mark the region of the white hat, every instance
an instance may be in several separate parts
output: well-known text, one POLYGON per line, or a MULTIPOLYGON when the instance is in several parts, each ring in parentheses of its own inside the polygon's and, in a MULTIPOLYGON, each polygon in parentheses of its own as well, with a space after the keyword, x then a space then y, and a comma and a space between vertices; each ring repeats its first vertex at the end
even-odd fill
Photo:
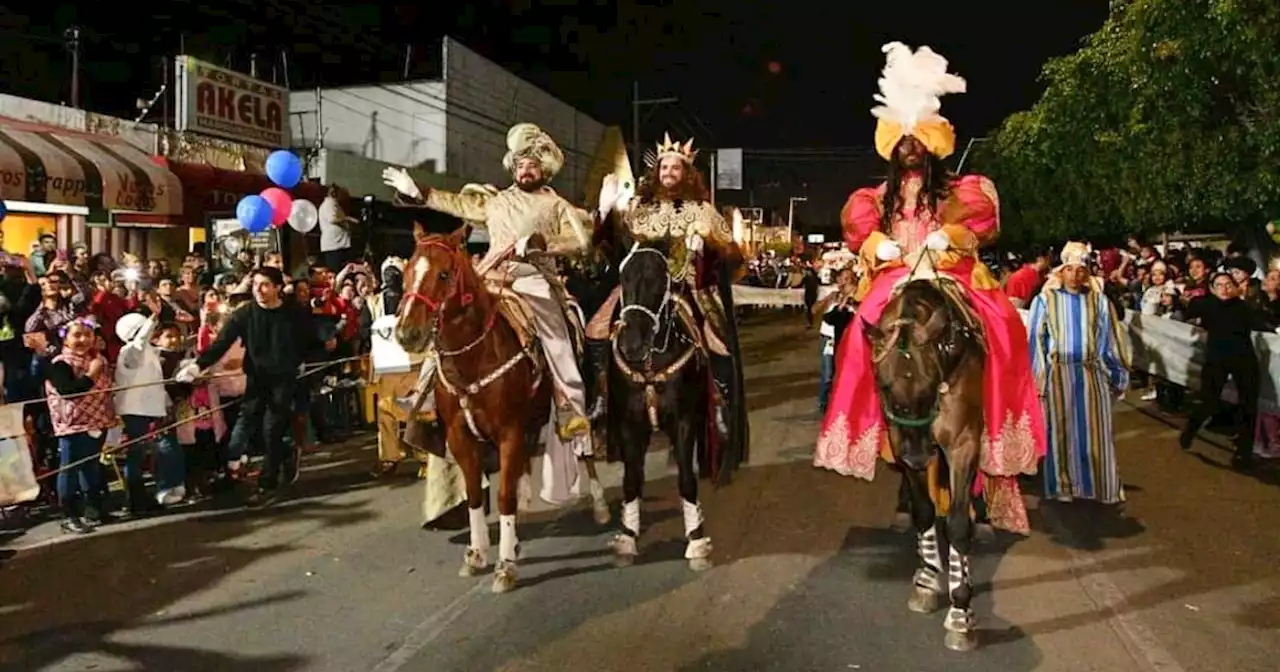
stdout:
POLYGON ((139 313, 129 313, 119 318, 115 325, 115 331, 118 338, 125 343, 131 342, 141 331, 147 322, 149 318, 139 313))

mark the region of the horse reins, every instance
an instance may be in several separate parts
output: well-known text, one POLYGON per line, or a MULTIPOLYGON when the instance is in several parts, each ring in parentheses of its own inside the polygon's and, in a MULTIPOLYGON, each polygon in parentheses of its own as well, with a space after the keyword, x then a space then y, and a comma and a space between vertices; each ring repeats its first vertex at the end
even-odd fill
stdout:
MULTIPOLYGON (((411 304, 412 300, 417 299, 424 303, 435 316, 438 331, 443 322, 443 309, 453 297, 458 297, 460 306, 467 307, 473 303, 475 296, 474 291, 466 291, 463 287, 463 277, 460 271, 455 270, 455 275, 449 279, 449 289, 443 299, 437 301, 418 291, 423 279, 415 277, 411 289, 407 286, 402 295, 400 309, 411 304)), ((450 351, 438 350, 440 356, 454 356, 462 354, 474 348, 492 332, 499 312, 494 308, 488 314, 484 328, 479 336, 473 341, 460 349, 450 351)), ((435 248, 445 252, 454 258, 455 266, 468 263, 462 256, 462 251, 435 240, 426 240, 418 243, 417 248, 435 248)), ((410 272, 416 270, 409 267, 410 272)))

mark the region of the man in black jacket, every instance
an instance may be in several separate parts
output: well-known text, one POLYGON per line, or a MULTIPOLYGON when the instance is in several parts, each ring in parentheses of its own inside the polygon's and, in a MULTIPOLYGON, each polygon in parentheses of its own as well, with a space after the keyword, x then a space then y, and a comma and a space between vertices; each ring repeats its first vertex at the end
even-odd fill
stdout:
POLYGON ((1253 345, 1252 331, 1268 331, 1272 329, 1260 312, 1239 297, 1236 284, 1228 273, 1218 273, 1212 277, 1210 285, 1213 294, 1191 301, 1186 314, 1187 322, 1196 321, 1207 332, 1206 355, 1202 370, 1200 391, 1203 402, 1191 412, 1188 423, 1179 438, 1182 449, 1188 449, 1204 422, 1220 410, 1222 392, 1229 376, 1235 383, 1239 404, 1243 411, 1244 425, 1236 442, 1236 452, 1232 462, 1235 468, 1247 468, 1252 464, 1253 440, 1259 390, 1259 361, 1253 345))
MULTIPOLYGON (((252 289, 255 301, 232 313, 209 349, 179 375, 178 380, 191 379, 218 362, 236 340, 241 340, 245 350, 243 369, 247 379, 247 387, 233 436, 245 444, 257 437, 264 441, 264 459, 257 490, 249 499, 249 506, 265 506, 275 499, 282 463, 290 484, 297 476, 297 455, 285 449, 283 438, 289 426, 298 379, 305 354, 317 345, 317 331, 307 310, 283 297, 284 277, 278 269, 263 266, 252 272, 252 289)), ((322 344, 330 352, 337 346, 332 338, 322 344)), ((247 445, 232 447, 243 454, 247 445)))

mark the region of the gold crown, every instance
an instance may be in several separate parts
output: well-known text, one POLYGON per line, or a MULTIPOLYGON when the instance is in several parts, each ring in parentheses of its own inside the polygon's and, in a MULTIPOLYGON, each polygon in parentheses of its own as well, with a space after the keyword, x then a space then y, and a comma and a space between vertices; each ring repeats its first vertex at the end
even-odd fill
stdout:
POLYGON ((670 156, 677 157, 691 164, 693 163, 698 152, 692 148, 693 142, 693 138, 683 143, 671 141, 669 132, 664 134, 664 141, 657 145, 657 158, 659 161, 663 158, 670 156))

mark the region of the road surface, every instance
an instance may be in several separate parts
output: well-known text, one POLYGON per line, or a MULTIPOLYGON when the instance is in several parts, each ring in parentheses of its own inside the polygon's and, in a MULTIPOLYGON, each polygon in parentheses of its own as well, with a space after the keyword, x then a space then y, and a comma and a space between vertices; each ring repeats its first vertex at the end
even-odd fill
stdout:
MULTIPOLYGON (((754 460, 727 489, 703 491, 716 568, 696 575, 682 562, 681 521, 673 478, 663 453, 650 454, 641 561, 626 570, 613 567, 606 546, 611 531, 596 527, 585 509, 529 514, 522 523, 521 586, 507 596, 490 594, 490 577, 458 578, 465 533, 420 531, 420 487, 411 477, 377 482, 366 475, 375 453, 360 441, 310 457, 293 497, 266 512, 200 511, 106 528, 85 538, 61 536, 51 523, 2 538, 8 557, 0 568, 0 668, 17 670, 318 671, 803 670, 1159 670, 1274 670, 1280 657, 1279 494, 1275 469, 1250 477, 1223 468, 1229 453, 1201 441, 1189 455, 1176 448, 1176 430, 1130 405, 1120 405, 1116 422, 1122 473, 1130 487, 1124 510, 1031 501, 1032 537, 1002 536, 973 561, 982 649, 965 655, 943 649, 941 617, 911 614, 905 607, 914 560, 912 539, 888 531, 897 479, 885 470, 870 484, 811 468, 817 364, 816 335, 788 317, 750 320, 744 330, 754 460)), ((617 515, 618 470, 602 468, 617 515)))

